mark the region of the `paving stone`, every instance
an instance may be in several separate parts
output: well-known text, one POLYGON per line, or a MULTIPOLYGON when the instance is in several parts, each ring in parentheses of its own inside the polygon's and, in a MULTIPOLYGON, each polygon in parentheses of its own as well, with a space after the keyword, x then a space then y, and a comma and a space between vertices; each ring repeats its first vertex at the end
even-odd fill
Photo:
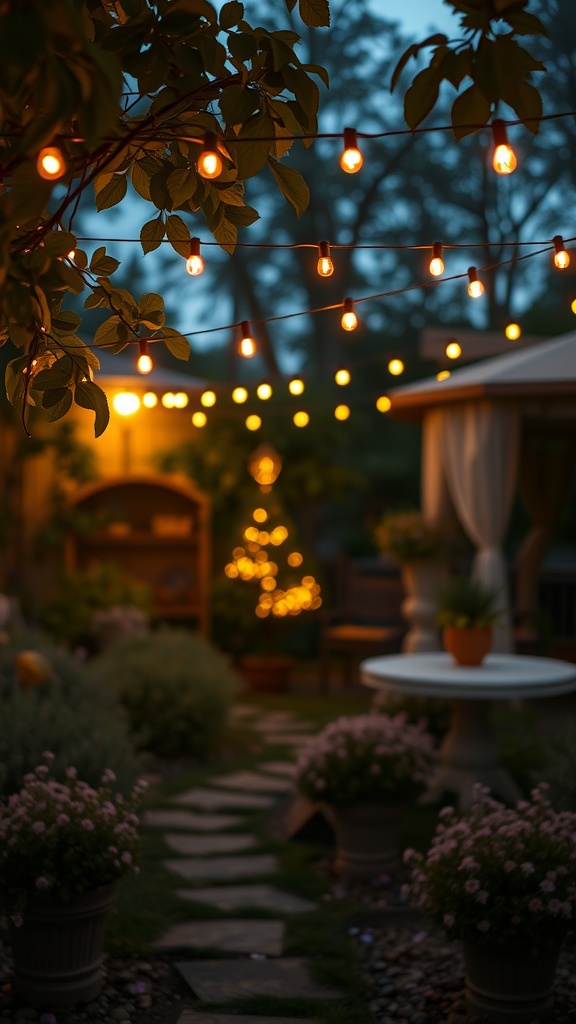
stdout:
POLYGON ((285 927, 282 921, 245 919, 219 920, 180 922, 170 927, 153 946, 159 949, 176 949, 180 948, 201 949, 215 949, 240 953, 257 953, 275 957, 283 955, 285 927))
POLYGON ((199 814, 184 810, 161 810, 147 810, 143 817, 143 824, 149 827, 168 829, 179 829, 203 832, 211 832, 233 828, 245 821, 242 817, 235 815, 199 814))
POLYGON ((270 854, 257 854, 253 855, 201 858, 202 857, 170 859, 164 861, 165 867, 189 881, 200 881, 212 879, 223 880, 265 875, 271 875, 277 873, 279 866, 276 857, 270 854))
POLYGON ((238 771, 227 775, 211 777, 208 782, 213 785, 254 792, 276 792, 280 793, 292 790, 292 783, 286 779, 271 777, 256 771, 238 771))
POLYGON ((172 803, 200 807, 210 810, 224 808, 255 810, 271 807, 275 802, 276 797, 260 794, 246 794, 234 792, 226 792, 214 789, 195 787, 172 798, 172 803))
POLYGON ((299 998, 322 999, 341 998, 342 993, 333 987, 316 982, 311 975, 307 961, 303 958, 292 957, 272 960, 232 960, 200 961, 176 964, 177 969, 198 998, 207 1002, 230 1002, 238 999, 262 996, 277 998, 293 998, 296 992, 299 998))
POLYGON ((178 853, 186 855, 199 855, 233 853, 239 852, 253 848, 256 844, 256 840, 252 835, 239 833, 233 834, 206 834, 196 835, 172 833, 164 834, 164 839, 172 850, 178 853))
POLYGON ((305 898, 287 892, 267 883, 257 883, 244 885, 204 887, 195 889, 177 890, 176 895, 182 899, 207 904, 225 912, 230 912, 250 908, 285 914, 300 913, 317 909, 317 904, 305 898))
MULTIPOLYGON (((293 1018, 244 1015, 212 1013, 207 1011, 202 1012, 186 1009, 178 1019, 177 1024, 303 1024, 303 1018, 293 1018)), ((306 1018, 306 1024, 319 1024, 319 1022, 306 1018)))
POLYGON ((295 761, 270 761, 270 762, 259 763, 259 768, 263 771, 281 775, 291 778, 295 775, 296 769, 295 761))

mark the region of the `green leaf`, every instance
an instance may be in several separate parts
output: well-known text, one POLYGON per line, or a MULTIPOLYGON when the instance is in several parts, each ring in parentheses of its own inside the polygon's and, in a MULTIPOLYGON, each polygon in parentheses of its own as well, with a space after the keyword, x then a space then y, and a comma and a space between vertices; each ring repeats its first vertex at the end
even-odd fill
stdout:
POLYGON ((309 205, 310 197, 310 191, 302 175, 295 169, 281 163, 270 156, 267 162, 280 189, 287 200, 294 208, 299 217, 309 205))
POLYGON ((150 188, 150 176, 142 167, 140 163, 136 161, 132 165, 130 171, 131 180, 134 187, 138 194, 147 201, 151 201, 150 188))
POLYGON ((198 177, 187 167, 185 168, 177 168, 170 173, 167 179, 167 188, 175 208, 181 206, 194 195, 198 184, 198 177))
POLYGON ((486 124, 490 118, 491 106, 489 101, 483 94, 477 85, 473 84, 456 98, 451 111, 452 124, 454 135, 457 141, 475 132, 479 126, 486 124))
POLYGON ((70 232, 58 230, 52 230, 47 233, 44 239, 44 252, 56 257, 64 256, 76 248, 76 238, 70 232))
POLYGON ((41 392, 56 388, 69 386, 73 378, 73 374, 74 366, 71 358, 67 355, 61 357, 48 369, 40 371, 34 378, 34 389, 41 392))
POLYGON ((162 338, 166 346, 173 355, 178 359, 182 361, 187 361, 190 357, 190 346, 188 341, 177 331, 172 328, 164 328, 162 338))
POLYGON ((298 0, 299 13, 302 20, 308 27, 328 27, 330 24, 330 12, 328 0, 298 0))
POLYGON ((124 334, 119 329, 122 325, 120 317, 115 314, 102 323, 97 329, 94 335, 94 345, 108 348, 121 341, 125 340, 124 334))
POLYGON ((258 173, 265 164, 273 143, 265 140, 274 136, 274 124, 270 116, 265 113, 259 113, 243 125, 238 134, 239 139, 251 139, 251 143, 241 143, 236 146, 233 142, 229 142, 230 150, 234 153, 238 170, 238 177, 244 180, 258 173), (265 137, 261 142, 260 137, 265 137))
POLYGON ((248 61, 255 57, 258 51, 258 45, 256 40, 252 34, 238 32, 229 35, 228 40, 228 47, 231 55, 239 61, 244 62, 248 61))
POLYGON ((157 249, 161 243, 165 233, 165 226, 161 215, 156 218, 144 224, 141 229, 140 234, 140 240, 144 254, 157 249))
POLYGON ((227 125, 231 126, 244 123, 251 117, 258 108, 258 94, 238 83, 234 83, 223 90, 219 101, 220 109, 227 125))
POLYGON ((80 363, 87 374, 88 369, 97 370, 100 368, 100 362, 98 358, 86 344, 77 335, 69 335, 59 340, 59 345, 62 350, 69 355, 75 363, 80 363))
POLYGON ((420 71, 405 94, 404 105, 404 111, 406 123, 410 129, 416 128, 427 116, 433 108, 438 97, 441 75, 438 69, 432 65, 420 71))
MULTIPOLYGON (((223 217, 213 228, 213 233, 216 240, 224 251, 232 255, 235 249, 237 241, 237 228, 227 217, 223 217)), ((235 207, 228 211, 229 215, 235 212, 235 207)))
POLYGON ((94 253, 90 262, 90 270, 98 276, 107 277, 114 273, 121 263, 114 258, 106 254, 105 247, 99 247, 94 253))
POLYGON ((225 3, 220 12, 219 22, 222 29, 227 30, 238 24, 242 19, 244 15, 244 5, 238 0, 230 0, 230 2, 225 3))
POLYGON ((191 235, 189 229, 182 219, 177 215, 171 215, 167 217, 166 226, 166 233, 172 247, 178 254, 187 259, 190 254, 190 243, 191 235))
MULTIPOLYGON (((96 207, 98 211, 108 209, 120 203, 125 196, 127 191, 127 180, 125 174, 114 172, 110 178, 96 194, 96 207)), ((95 191, 97 185, 102 179, 96 179, 95 186, 95 191)))
POLYGON ((549 34, 546 28, 537 16, 525 11, 519 11, 505 15, 505 19, 517 35, 537 35, 548 36, 549 34))
POLYGON ((314 74, 320 77, 326 88, 329 88, 329 75, 326 69, 320 65, 314 64, 304 64, 300 67, 309 74, 314 74))
POLYGON ((542 116, 542 98, 538 90, 528 82, 520 80, 518 84, 516 102, 512 105, 519 118, 524 121, 525 127, 535 135, 538 134, 540 120, 542 116))
POLYGON ((165 319, 164 308, 164 302, 162 296, 155 293, 147 293, 141 297, 138 305, 138 309, 137 313, 139 322, 153 330, 157 329, 163 325, 165 319))
POLYGON ((80 325, 82 321, 80 316, 75 312, 68 310, 61 310, 57 313, 54 313, 52 317, 52 327, 53 333, 57 333, 68 334, 76 330, 80 325))
POLYGON ((246 205, 240 206, 225 207, 224 214, 224 219, 237 226, 247 227, 259 219, 259 214, 253 207, 246 205))
POLYGON ((85 381, 76 384, 74 395, 74 400, 77 405, 83 408, 92 410, 96 413, 94 427, 95 437, 101 436, 108 424, 110 416, 107 398, 105 393, 94 381, 85 381))

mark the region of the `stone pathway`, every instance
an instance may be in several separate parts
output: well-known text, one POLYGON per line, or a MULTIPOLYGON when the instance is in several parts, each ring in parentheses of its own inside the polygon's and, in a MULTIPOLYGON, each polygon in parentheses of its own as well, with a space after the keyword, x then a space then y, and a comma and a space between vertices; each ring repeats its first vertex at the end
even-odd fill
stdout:
MULTIPOLYGON (((167 846, 177 855, 163 860, 167 868, 190 885, 184 889, 174 887, 177 898, 197 906, 193 919, 172 924, 156 941, 155 949, 220 953, 219 959, 183 959, 176 966, 197 999, 223 1007, 223 1013, 185 1008, 177 1024, 302 1024, 303 1018, 273 1017, 226 1013, 226 1003, 233 1003, 236 1012, 238 1000, 254 998, 333 1000, 342 996, 335 988, 315 981, 306 958, 283 955, 285 938, 285 918, 317 909, 317 903, 275 886, 272 881, 280 868, 274 854, 258 851, 258 837, 249 830, 250 814, 267 811, 293 791, 294 760, 263 761, 255 770, 217 774, 194 787, 171 798, 172 807, 147 811, 143 822, 151 828, 162 829, 167 846), (201 920, 201 905, 232 917, 201 920)), ((238 705, 232 718, 244 728, 254 730, 262 744, 295 750, 308 741, 309 724, 284 711, 261 713, 252 705, 238 705)))

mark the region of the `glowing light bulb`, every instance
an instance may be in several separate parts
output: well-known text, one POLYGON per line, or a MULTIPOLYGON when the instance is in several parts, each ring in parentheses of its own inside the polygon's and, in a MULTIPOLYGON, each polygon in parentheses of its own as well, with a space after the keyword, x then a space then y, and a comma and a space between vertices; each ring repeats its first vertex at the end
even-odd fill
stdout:
POLYGON ((350 298, 345 298, 343 304, 343 311, 341 319, 341 325, 343 329, 350 332, 356 329, 358 325, 358 318, 354 308, 354 301, 350 298))
POLYGON ((297 567, 301 565, 303 561, 303 557, 301 553, 295 551, 290 553, 287 557, 288 564, 292 567, 297 567))
POLYGON ((232 392, 232 400, 238 404, 242 404, 247 401, 248 397, 248 391, 243 386, 237 386, 232 392))
POLYGON ((137 394, 129 392, 121 392, 116 395, 113 400, 113 408, 119 415, 126 416, 134 414, 140 407, 140 400, 137 394))
POLYGON ((328 277, 332 275, 334 271, 334 265, 330 255, 330 248, 328 242, 323 241, 318 245, 318 254, 317 270, 319 275, 323 277, 328 277))
POLYGON ((294 414, 293 419, 295 426, 300 427, 304 427, 308 425, 310 419, 309 414, 304 411, 299 411, 294 414))
POLYGON ((340 165, 343 170, 348 173, 355 173, 360 170, 364 162, 362 154, 358 147, 356 130, 352 128, 344 128, 344 148, 340 160, 340 165))
POLYGON ((475 267, 470 267, 468 270, 468 277, 469 281, 468 286, 468 293, 471 298, 478 298, 482 296, 484 292, 484 286, 477 276, 477 271, 475 267))
POLYGON ((201 394, 200 401, 203 406, 207 408, 214 406, 216 404, 217 398, 215 392, 211 390, 207 390, 201 394))
POLYGON ((238 344, 238 353, 244 358, 250 358, 254 356, 256 352, 256 344, 254 339, 251 335, 250 325, 247 321, 243 321, 241 325, 241 338, 238 344))
POLYGON ((253 513, 253 517, 255 521, 261 523, 267 521, 268 517, 268 514, 265 509, 260 507, 255 509, 253 513))
POLYGON ((153 392, 146 392, 142 399, 142 403, 146 408, 150 409, 155 407, 158 403, 158 396, 153 392))
POLYGON ((509 323, 505 329, 505 335, 508 340, 514 341, 519 339, 521 335, 521 328, 519 324, 515 323, 509 323))
POLYGON ((191 239, 190 248, 190 254, 186 261, 186 271, 192 276, 198 276, 204 271, 205 265, 204 260, 200 253, 200 239, 196 237, 191 239))
POLYGON ((553 258, 554 264, 557 269, 566 269, 570 264, 570 256, 566 250, 562 236, 557 235, 552 239, 555 251, 553 258))
POLYGON ((173 404, 174 408, 181 409, 185 408, 188 405, 189 401, 188 395, 184 392, 176 392, 173 397, 173 404))
POLYGON ((167 392, 162 395, 161 401, 163 406, 168 409, 171 409, 175 407, 175 397, 173 392, 167 392))
POLYGON ((66 171, 66 164, 60 148, 53 146, 41 149, 38 155, 37 162, 37 172, 43 178, 50 181, 55 180, 63 176, 66 171))
POLYGON ((70 261, 73 261, 76 255, 76 251, 77 250, 73 249, 72 250, 68 252, 67 257, 70 261))
POLYGON ((199 410, 193 413, 191 419, 192 425, 198 428, 201 428, 205 426, 207 422, 207 415, 203 411, 199 410))
POLYGON ((139 343, 139 355, 137 361, 137 368, 138 372, 144 375, 150 373, 153 368, 153 361, 148 352, 148 344, 146 340, 141 340, 139 343))
POLYGON ((462 353, 462 349, 459 343, 453 340, 448 342, 446 346, 445 352, 446 356, 450 359, 456 359, 460 357, 462 353))
POLYGON ((379 397, 376 402, 376 407, 380 413, 385 413, 390 410, 392 403, 388 396, 383 395, 379 397))
POLYGON ((341 368, 336 371, 335 376, 335 381, 338 385, 342 386, 346 385, 350 382, 351 378, 350 372, 346 368, 341 368))
POLYGON ((442 381, 448 379, 450 376, 450 371, 448 370, 442 370, 437 373, 436 377, 437 381, 441 382, 442 381))
POLYGON ((350 416, 350 408, 344 404, 340 404, 335 408, 334 413, 335 418, 340 421, 346 421, 350 416))
POLYGON ((246 418, 245 423, 246 428, 251 431, 256 431, 262 426, 262 422, 261 417, 256 414, 251 414, 246 418))
POLYGON ((263 401, 268 400, 272 396, 273 392, 272 386, 267 382, 263 382, 257 386, 256 392, 257 396, 263 401))
POLYGON ((492 162, 493 167, 496 172, 501 175, 507 175, 512 173, 517 167, 517 158, 515 153, 508 141, 505 123, 499 119, 495 119, 492 124, 494 147, 492 162))
POLYGON ((428 269, 430 274, 436 277, 440 276, 444 272, 445 266, 442 255, 443 247, 441 242, 434 242, 432 249, 432 256, 429 262, 428 269))
POLYGON ((207 179, 215 179, 221 174, 223 166, 221 158, 217 150, 217 138, 214 132, 206 132, 204 138, 202 150, 196 165, 198 173, 203 177, 207 179))
POLYGON ((401 375, 404 371, 405 367, 403 361, 398 358, 394 358, 388 362, 388 370, 392 375, 396 376, 401 375))
POLYGON ((574 299, 571 303, 571 310, 575 315, 576 313, 576 299, 574 299))
POLYGON ((298 378, 294 378, 289 382, 288 387, 290 393, 296 396, 300 395, 304 392, 305 386, 303 380, 298 378))

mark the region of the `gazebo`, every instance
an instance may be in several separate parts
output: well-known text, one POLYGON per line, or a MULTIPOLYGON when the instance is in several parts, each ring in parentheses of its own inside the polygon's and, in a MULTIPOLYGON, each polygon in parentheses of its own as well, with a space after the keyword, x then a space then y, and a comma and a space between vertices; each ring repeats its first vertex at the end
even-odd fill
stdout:
POLYGON ((576 458, 576 331, 571 333, 462 368, 440 381, 435 377, 391 390, 391 416, 422 421, 423 435, 421 499, 423 511, 429 523, 447 534, 458 521, 476 548, 473 571, 483 582, 499 587, 502 618, 492 649, 503 652, 514 649, 505 561, 502 549, 516 488, 520 487, 532 525, 518 554, 516 566, 516 611, 526 615, 537 609, 537 589, 540 566, 568 490, 576 458))

